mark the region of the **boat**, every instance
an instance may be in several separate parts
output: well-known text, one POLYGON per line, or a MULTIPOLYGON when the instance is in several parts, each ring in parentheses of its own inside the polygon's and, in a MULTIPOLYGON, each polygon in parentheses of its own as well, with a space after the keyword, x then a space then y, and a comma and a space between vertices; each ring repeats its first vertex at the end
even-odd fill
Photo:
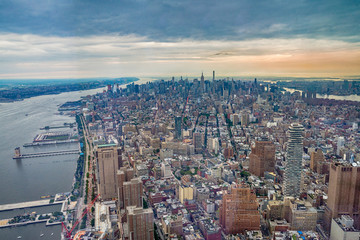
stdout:
POLYGON ((51 237, 53 234, 55 233, 51 233, 51 237))
POLYGON ((40 237, 43 237, 44 235, 45 234, 40 234, 40 237))
POLYGON ((22 237, 23 236, 18 236, 17 239, 21 239, 22 237))

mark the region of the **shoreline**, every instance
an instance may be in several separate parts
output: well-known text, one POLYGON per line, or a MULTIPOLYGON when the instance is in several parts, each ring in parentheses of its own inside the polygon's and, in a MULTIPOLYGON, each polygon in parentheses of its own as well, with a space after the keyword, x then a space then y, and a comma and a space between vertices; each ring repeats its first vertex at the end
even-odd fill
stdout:
MULTIPOLYGON (((52 91, 36 94, 31 96, 25 97, 13 98, 15 99, 1 97, 0 99, 0 103, 12 103, 22 101, 29 98, 47 95, 59 95, 57 94, 72 92, 85 91, 103 88, 107 86, 107 85, 108 84, 104 83, 103 84, 96 86, 90 86, 89 88, 83 89, 71 89, 62 91, 50 92, 52 91)), ((140 78, 136 78, 138 79, 122 80, 118 81, 114 80, 113 83, 116 83, 120 85, 125 85, 142 80, 140 78)), ((57 85, 49 86, 49 90, 52 87, 70 86, 71 84, 67 85, 57 85)), ((32 87, 24 88, 21 90, 25 90, 30 88, 34 88, 34 86, 30 86, 32 87)), ((10 91, 12 90, 10 89, 5 90, 5 89, 1 91, 10 91)), ((81 85, 77 84, 75 84, 79 86, 81 85)), ((93 82, 89 82, 87 83, 91 83, 93 82)))

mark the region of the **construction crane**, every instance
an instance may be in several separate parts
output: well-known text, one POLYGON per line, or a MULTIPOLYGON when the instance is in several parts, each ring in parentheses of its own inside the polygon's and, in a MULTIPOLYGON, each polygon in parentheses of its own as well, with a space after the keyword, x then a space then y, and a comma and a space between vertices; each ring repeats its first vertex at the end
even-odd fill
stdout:
POLYGON ((65 236, 66 239, 70 239, 71 240, 71 234, 72 232, 79 223, 91 208, 95 202, 96 200, 100 195, 99 193, 92 201, 92 202, 88 204, 86 208, 84 209, 82 214, 80 218, 79 217, 73 226, 69 231, 63 221, 61 224, 62 224, 62 230, 64 230, 66 231, 65 236))

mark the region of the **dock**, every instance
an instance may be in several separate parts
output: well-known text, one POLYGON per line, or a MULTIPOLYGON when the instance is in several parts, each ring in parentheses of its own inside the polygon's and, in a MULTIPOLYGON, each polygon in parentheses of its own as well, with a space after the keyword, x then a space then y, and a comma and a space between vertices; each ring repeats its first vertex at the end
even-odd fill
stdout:
POLYGON ((58 144, 73 143, 77 143, 78 141, 78 139, 71 139, 67 140, 63 140, 53 141, 35 142, 31 143, 26 143, 22 146, 25 147, 32 147, 36 146, 51 145, 58 144))
POLYGON ((45 200, 40 200, 25 202, 16 203, 0 205, 0 212, 3 211, 8 211, 16 209, 28 208, 45 206, 52 205, 56 205, 64 203, 61 201, 50 203, 50 199, 43 199, 45 200))
POLYGON ((77 125, 75 124, 77 123, 65 123, 64 125, 58 126, 46 126, 39 129, 42 130, 48 130, 52 129, 67 128, 72 128, 77 125))
POLYGON ((15 153, 15 157, 14 155, 13 159, 33 158, 42 157, 52 156, 61 155, 78 154, 81 152, 78 150, 62 150, 62 151, 44 152, 37 153, 25 154, 19 154, 15 153))

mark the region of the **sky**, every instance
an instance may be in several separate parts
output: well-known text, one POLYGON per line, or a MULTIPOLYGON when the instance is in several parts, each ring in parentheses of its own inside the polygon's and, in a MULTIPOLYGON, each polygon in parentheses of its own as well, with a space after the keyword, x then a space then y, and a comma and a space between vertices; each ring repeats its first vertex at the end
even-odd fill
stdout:
POLYGON ((0 0, 0 79, 117 77, 198 76, 203 72, 206 78, 211 78, 213 69, 218 75, 227 76, 347 77, 360 75, 360 1, 336 0, 299 0, 295 1, 281 0, 179 0, 49 0, 0 0))

